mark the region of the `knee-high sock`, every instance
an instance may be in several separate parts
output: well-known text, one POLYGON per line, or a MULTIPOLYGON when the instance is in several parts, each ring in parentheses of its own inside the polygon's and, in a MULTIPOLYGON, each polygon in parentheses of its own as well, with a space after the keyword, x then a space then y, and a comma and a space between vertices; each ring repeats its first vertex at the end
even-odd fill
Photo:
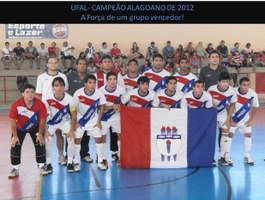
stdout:
POLYGON ((48 164, 52 162, 52 137, 50 136, 48 136, 48 140, 46 137, 45 141, 46 155, 46 161, 48 164))
POLYGON ((103 154, 102 156, 103 152, 102 148, 103 149, 102 143, 96 143, 96 149, 98 157, 98 161, 100 164, 103 160, 103 154))
POLYGON ((227 137, 227 144, 226 148, 225 157, 230 157, 230 151, 231 147, 232 139, 233 138, 227 137))
POLYGON ((67 160, 68 164, 71 164, 73 162, 73 158, 75 154, 75 146, 73 137, 72 139, 67 138, 68 145, 67 150, 67 155, 68 159, 67 157, 68 161, 67 160))
POLYGON ((250 157, 251 146, 252 142, 252 138, 250 137, 245 137, 245 157, 250 157))
POLYGON ((219 160, 222 156, 223 158, 226 150, 227 142, 227 137, 228 139, 227 135, 223 135, 222 133, 220 144, 220 147, 219 160))
POLYGON ((75 152, 74 159, 74 163, 76 163, 80 164, 80 160, 81 160, 80 156, 80 152, 81 146, 80 144, 75 144, 75 152))
POLYGON ((106 143, 102 143, 102 159, 105 160, 106 160, 106 153, 107 155, 106 150, 106 143))

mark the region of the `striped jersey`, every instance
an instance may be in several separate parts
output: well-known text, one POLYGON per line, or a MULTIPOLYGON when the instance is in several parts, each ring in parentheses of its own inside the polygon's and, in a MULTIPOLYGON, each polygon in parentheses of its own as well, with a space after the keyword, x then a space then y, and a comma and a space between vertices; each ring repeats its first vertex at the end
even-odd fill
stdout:
POLYGON ((46 107, 47 111, 49 115, 47 119, 47 124, 50 125, 55 125, 69 121, 71 120, 70 112, 75 106, 73 97, 67 93, 64 93, 64 97, 60 100, 56 99, 56 98, 53 93, 52 95, 51 95, 45 99, 43 101, 46 107))
POLYGON ((157 72, 156 72, 152 69, 149 70, 144 72, 143 75, 148 77, 150 80, 149 89, 154 91, 157 92, 158 90, 165 89, 166 87, 166 80, 169 75, 170 77, 170 73, 167 71, 163 69, 161 71, 157 72))
POLYGON ((141 76, 140 73, 137 77, 133 78, 132 78, 127 74, 123 76, 124 83, 126 92, 134 88, 137 88, 138 86, 138 85, 137 81, 140 76, 141 76))
POLYGON ((212 98, 212 97, 208 92, 204 91, 203 92, 202 96, 200 98, 196 98, 194 95, 194 91, 191 91, 187 93, 183 96, 181 103, 181 108, 208 108, 213 107, 212 98))
POLYGON ((184 94, 180 91, 175 91, 175 93, 171 96, 170 96, 166 94, 166 89, 162 89, 164 90, 160 90, 157 92, 152 104, 155 107, 159 107, 164 108, 166 106, 170 106, 172 108, 180 108, 180 106, 181 100, 184 94))
POLYGON ((177 81, 177 90, 182 91, 184 93, 186 93, 192 90, 193 88, 194 82, 199 79, 194 75, 195 74, 190 73, 186 75, 182 75, 178 73, 177 73, 172 76, 176 77, 177 81))
MULTIPOLYGON (((112 92, 107 90, 107 85, 105 85, 99 89, 105 96, 106 100, 106 102, 105 106, 111 106, 115 104, 119 104, 121 101, 122 96, 125 94, 125 89, 117 85, 116 89, 113 91, 112 92)), ((115 110, 105 110, 102 117, 102 121, 115 120, 119 118, 120 116, 120 115, 119 111, 115 110)))
POLYGON ((85 92, 85 88, 84 87, 79 89, 74 93, 74 102, 77 109, 77 120, 80 125, 81 126, 85 127, 86 126, 93 126, 97 123, 98 119, 98 107, 99 105, 103 105, 107 102, 106 101, 104 94, 99 90, 97 89, 96 88, 92 94, 88 94, 85 92))
POLYGON ((139 90, 138 87, 127 92, 122 98, 122 102, 123 104, 127 104, 128 106, 137 107, 151 107, 152 103, 153 100, 155 96, 155 92, 151 90, 149 90, 147 95, 146 96, 142 96, 139 94, 139 90))

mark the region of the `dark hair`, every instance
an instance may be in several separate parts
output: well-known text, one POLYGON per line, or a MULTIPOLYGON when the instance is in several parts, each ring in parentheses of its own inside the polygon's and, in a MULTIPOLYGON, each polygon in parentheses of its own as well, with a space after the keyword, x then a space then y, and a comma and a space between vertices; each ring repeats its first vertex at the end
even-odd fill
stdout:
POLYGON ((138 85, 142 83, 148 83, 149 84, 150 83, 150 79, 149 78, 145 76, 140 76, 142 77, 139 77, 137 81, 138 85))
POLYGON ((197 84, 204 84, 204 82, 200 80, 196 80, 193 85, 194 88, 196 85, 197 84))
POLYGON ((240 85, 244 82, 250 82, 250 79, 246 77, 242 77, 239 81, 239 85, 240 85))
POLYGON ((90 80, 95 80, 96 82, 96 78, 93 74, 89 74, 84 78, 84 82, 87 83, 89 79, 90 80))
POLYGON ((103 42, 102 45, 103 47, 106 43, 107 45, 107 42, 103 42))
POLYGON ((131 62, 135 62, 138 66, 138 61, 136 59, 132 59, 128 61, 128 66, 131 62))
POLYGON ((65 86, 65 82, 63 78, 61 77, 58 77, 54 78, 52 82, 52 85, 54 88, 55 82, 59 82, 58 83, 63 85, 64 86, 65 86))
POLYGON ((230 80, 231 78, 230 74, 227 72, 222 72, 219 74, 218 81, 226 80, 230 80))
POLYGON ((219 58, 220 56, 220 55, 218 51, 216 50, 212 50, 209 54, 208 58, 209 57, 210 58, 212 54, 218 54, 219 58))
POLYGON ((80 60, 84 60, 86 63, 87 66, 87 61, 84 57, 80 57, 76 59, 76 64, 77 66, 80 60))
POLYGON ((151 44, 155 44, 156 43, 152 41, 151 44))
POLYGON ((171 45, 171 41, 167 41, 167 45, 168 44, 170 43, 171 45))
POLYGON ((182 60, 186 60, 188 63, 188 61, 187 57, 182 57, 178 60, 180 61, 178 63, 179 65, 182 60))
POLYGON ((116 73, 111 71, 112 72, 108 72, 106 75, 106 80, 108 80, 110 76, 115 76, 117 80, 117 74, 116 73))
POLYGON ((28 84, 28 83, 24 85, 22 89, 22 93, 24 93, 26 89, 33 89, 35 92, 35 88, 32 84, 28 84))
POLYGON ((114 46, 118 43, 113 43, 113 47, 114 46))
POLYGON ((158 53, 157 53, 153 55, 153 60, 158 57, 162 59, 163 61, 163 57, 162 54, 158 53))
POLYGON ((177 80, 175 76, 168 76, 166 80, 166 84, 168 84, 171 80, 175 80, 177 83, 177 80))
POLYGON ((110 59, 112 62, 112 57, 109 55, 108 54, 104 54, 101 58, 101 62, 105 59, 110 59))

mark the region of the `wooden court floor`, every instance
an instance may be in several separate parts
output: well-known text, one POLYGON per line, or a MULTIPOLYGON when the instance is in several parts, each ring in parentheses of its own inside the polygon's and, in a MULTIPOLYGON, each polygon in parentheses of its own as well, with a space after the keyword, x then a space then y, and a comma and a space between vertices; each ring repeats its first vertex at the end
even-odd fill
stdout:
MULTIPOLYGON (((55 136, 53 140, 53 151, 54 149, 53 164, 54 170, 52 174, 47 176, 40 176, 38 172, 34 156, 34 149, 30 137, 26 137, 22 152, 22 163, 20 166, 20 174, 18 178, 10 179, 7 177, 10 170, 10 132, 8 116, 5 112, 0 113, 0 199, 27 199, 64 200, 87 199, 100 200, 104 199, 123 200, 159 200, 163 199, 200 200, 265 200, 265 150, 265 121, 264 116, 265 112, 265 108, 259 108, 253 128, 252 151, 252 157, 256 163, 252 166, 243 163, 244 153, 244 138, 241 134, 237 133, 233 139, 231 152, 234 166, 230 167, 220 166, 204 168, 170 169, 123 169, 118 167, 114 161, 109 158, 109 168, 106 172, 98 170, 95 162, 91 164, 82 162, 82 168, 80 173, 74 173, 70 174, 66 171, 66 167, 56 163, 57 159, 57 150, 55 144, 55 136)), ((90 141, 91 154, 95 159, 94 140, 90 141)))

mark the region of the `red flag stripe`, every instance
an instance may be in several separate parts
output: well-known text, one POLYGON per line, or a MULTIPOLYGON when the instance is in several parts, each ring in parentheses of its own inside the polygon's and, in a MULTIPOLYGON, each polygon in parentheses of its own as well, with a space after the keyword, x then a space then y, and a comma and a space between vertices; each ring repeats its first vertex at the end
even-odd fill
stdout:
POLYGON ((143 106, 144 105, 149 101, 146 101, 146 100, 139 97, 135 95, 131 95, 130 100, 138 104, 143 106))
POLYGON ((158 97, 161 103, 168 105, 172 105, 176 104, 176 101, 172 99, 162 96, 160 96, 158 97))
POLYGON ((122 107, 121 110, 121 167, 129 166, 133 168, 150 168, 151 151, 150 140, 150 108, 122 107))
POLYGON ((212 98, 220 101, 224 100, 226 97, 226 96, 215 91, 209 91, 210 95, 211 93, 212 98))
POLYGON ((138 84, 137 81, 136 81, 129 79, 124 79, 124 84, 130 86, 134 87, 138 84))
POLYGON ((151 73, 145 73, 145 77, 146 76, 151 80, 158 83, 162 78, 161 76, 151 73))
POLYGON ((190 105, 199 107, 202 103, 202 102, 194 100, 195 99, 190 98, 186 98, 186 100, 188 103, 190 105))
POLYGON ((248 99, 239 95, 237 95, 238 104, 239 103, 243 105, 248 101, 248 99))
POLYGON ((65 107, 63 106, 65 105, 60 104, 60 103, 53 99, 48 99, 47 102, 49 105, 50 106, 51 106, 59 110, 60 110, 65 107))
POLYGON ((185 77, 180 76, 176 76, 177 82, 179 82, 185 84, 189 82, 190 80, 185 78, 185 77))
POLYGON ((87 97, 80 95, 79 97, 79 101, 86 105, 91 106, 95 101, 95 100, 87 98, 87 97))

